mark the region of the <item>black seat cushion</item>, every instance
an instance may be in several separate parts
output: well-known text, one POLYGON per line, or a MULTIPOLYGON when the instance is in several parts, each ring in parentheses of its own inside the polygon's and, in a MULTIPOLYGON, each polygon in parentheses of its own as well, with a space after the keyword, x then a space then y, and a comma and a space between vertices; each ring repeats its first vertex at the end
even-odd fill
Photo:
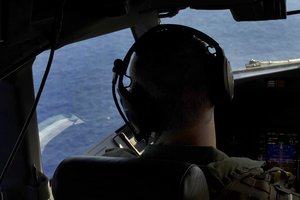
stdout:
POLYGON ((55 172, 52 182, 52 189, 55 200, 99 200, 103 199, 120 200, 124 199, 141 200, 162 200, 166 200, 170 199, 175 200, 202 200, 209 199, 209 193, 205 177, 201 169, 197 165, 175 161, 153 160, 137 158, 118 158, 81 156, 83 157, 74 157, 66 159, 59 165, 55 172))

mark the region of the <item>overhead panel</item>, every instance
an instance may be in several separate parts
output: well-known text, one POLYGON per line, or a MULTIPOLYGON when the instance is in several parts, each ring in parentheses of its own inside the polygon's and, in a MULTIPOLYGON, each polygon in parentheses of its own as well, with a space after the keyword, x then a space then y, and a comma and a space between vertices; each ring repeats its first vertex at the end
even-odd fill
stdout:
POLYGON ((32 13, 31 22, 36 25, 36 24, 40 23, 41 24, 46 24, 49 20, 53 20, 55 11, 55 6, 59 5, 58 4, 56 1, 50 0, 33 0, 32 13))
POLYGON ((225 9, 229 9, 233 7, 238 7, 242 5, 250 5, 261 0, 209 0, 205 1, 201 0, 190 0, 188 1, 191 8, 198 9, 207 9, 212 10, 225 9))
POLYGON ((286 19, 287 15, 286 6, 286 1, 284 0, 261 0, 254 3, 250 4, 241 5, 230 9, 233 17, 236 21, 252 21, 269 20, 282 19, 286 19))

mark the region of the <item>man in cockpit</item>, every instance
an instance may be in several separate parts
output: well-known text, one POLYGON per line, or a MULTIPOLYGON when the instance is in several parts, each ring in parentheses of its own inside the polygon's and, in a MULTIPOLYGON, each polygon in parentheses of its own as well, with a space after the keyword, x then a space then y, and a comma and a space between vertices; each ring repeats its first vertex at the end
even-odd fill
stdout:
POLYGON ((132 80, 131 88, 127 90, 123 85, 119 85, 119 91, 123 107, 130 122, 141 136, 150 142, 141 156, 147 158, 169 159, 198 164, 205 171, 212 199, 219 195, 225 186, 244 173, 251 171, 258 174, 262 173, 264 162, 252 160, 247 158, 232 158, 217 149, 214 115, 214 106, 231 98, 233 89, 232 77, 229 64, 222 50, 214 40, 202 33, 187 27, 175 25, 170 25, 155 28, 143 36, 135 45, 129 54, 135 53, 130 66, 130 76, 132 80))

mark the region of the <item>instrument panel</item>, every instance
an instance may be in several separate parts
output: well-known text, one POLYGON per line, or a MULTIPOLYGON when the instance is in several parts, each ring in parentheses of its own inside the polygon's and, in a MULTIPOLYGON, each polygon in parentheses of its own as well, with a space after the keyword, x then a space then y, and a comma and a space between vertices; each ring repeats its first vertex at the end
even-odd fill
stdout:
MULTIPOLYGON (((234 100, 229 105, 220 106, 215 108, 216 114, 216 124, 217 144, 218 148, 230 156, 235 156, 248 157, 252 159, 266 161, 266 168, 279 167, 291 173, 296 176, 296 185, 300 186, 300 128, 299 124, 300 120, 300 69, 293 70, 252 77, 236 81, 235 96, 234 100)), ((299 192, 300 187, 296 187, 299 192)))

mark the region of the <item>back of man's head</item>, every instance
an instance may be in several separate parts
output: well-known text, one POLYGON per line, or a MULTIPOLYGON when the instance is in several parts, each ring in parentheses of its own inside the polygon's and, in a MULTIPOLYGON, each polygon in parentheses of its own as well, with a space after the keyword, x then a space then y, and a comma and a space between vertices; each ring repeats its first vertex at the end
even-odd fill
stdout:
MULTIPOLYGON (((180 31, 171 31, 164 31, 147 36, 147 39, 142 41, 135 50, 136 53, 131 65, 130 73, 133 80, 131 92, 143 100, 143 98, 151 99, 152 104, 149 108, 144 107, 144 112, 153 112, 153 118, 157 118, 156 123, 158 123, 159 131, 170 131, 184 129, 196 123, 205 111, 212 108, 212 96, 210 74, 209 70, 211 70, 210 66, 215 58, 208 50, 207 44, 199 39, 196 35, 191 35, 189 31, 187 34, 184 30, 180 31)), ((152 120, 148 122, 146 123, 152 123, 152 120)))

